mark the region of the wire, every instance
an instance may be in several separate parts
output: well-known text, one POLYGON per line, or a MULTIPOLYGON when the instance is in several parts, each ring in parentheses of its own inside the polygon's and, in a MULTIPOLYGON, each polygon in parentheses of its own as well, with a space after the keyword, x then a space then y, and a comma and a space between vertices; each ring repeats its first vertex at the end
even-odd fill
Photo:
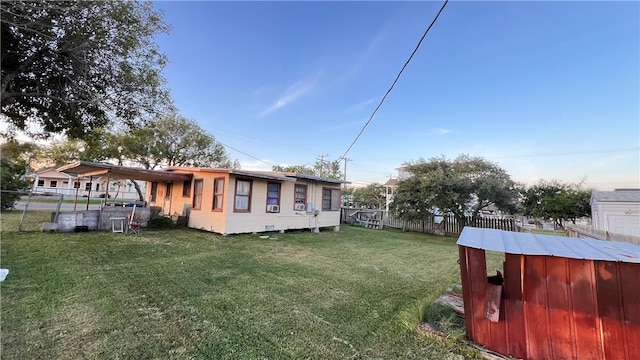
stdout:
POLYGON ((234 148, 221 142, 216 140, 216 141, 222 145, 231 149, 244 155, 249 157, 273 167, 277 166, 268 162, 253 156, 248 154, 244 152, 234 148))
POLYGON ((400 77, 403 72, 410 62, 428 33, 435 23, 447 4, 449 0, 445 0, 442 6, 434 18, 431 23, 422 36, 417 45, 408 59, 403 66, 390 87, 385 94, 373 112, 368 120, 355 138, 351 144, 344 153, 337 161, 343 160, 362 134, 366 128, 370 123, 377 112, 385 100, 396 84, 400 77))

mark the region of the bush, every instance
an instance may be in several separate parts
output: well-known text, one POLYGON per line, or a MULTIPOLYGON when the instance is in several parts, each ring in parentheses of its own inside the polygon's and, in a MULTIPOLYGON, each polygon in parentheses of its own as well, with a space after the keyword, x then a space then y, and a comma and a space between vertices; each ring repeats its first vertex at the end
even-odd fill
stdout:
POLYGON ((175 225, 170 217, 161 216, 157 216, 151 218, 147 227, 147 228, 152 229, 171 229, 176 228, 176 225, 175 225))
MULTIPOLYGON (((99 198, 105 198, 105 194, 101 194, 100 193, 99 198)), ((111 196, 109 193, 108 198, 111 198, 111 196)))

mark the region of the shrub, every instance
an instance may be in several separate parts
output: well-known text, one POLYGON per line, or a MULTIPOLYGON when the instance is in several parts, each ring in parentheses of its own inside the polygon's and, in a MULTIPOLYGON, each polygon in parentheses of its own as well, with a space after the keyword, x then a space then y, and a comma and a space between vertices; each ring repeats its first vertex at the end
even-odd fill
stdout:
POLYGON ((176 227, 176 225, 175 225, 170 217, 162 216, 156 216, 151 218, 147 227, 147 228, 152 229, 172 229, 176 227))

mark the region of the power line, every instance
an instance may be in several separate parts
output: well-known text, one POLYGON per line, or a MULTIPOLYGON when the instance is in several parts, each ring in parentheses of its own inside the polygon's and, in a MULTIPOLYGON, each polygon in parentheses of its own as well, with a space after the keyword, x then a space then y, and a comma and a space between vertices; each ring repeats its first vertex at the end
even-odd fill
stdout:
POLYGON ((248 154, 244 152, 234 148, 221 142, 216 140, 216 141, 222 145, 231 149, 244 155, 261 162, 273 167, 277 166, 268 162, 253 156, 248 154))
POLYGON ((337 160, 339 161, 343 160, 362 134, 373 118, 381 106, 384 102, 386 98, 395 86, 401 75, 410 62, 428 33, 435 23, 447 4, 449 0, 445 0, 442 6, 422 36, 417 45, 406 62, 405 63, 396 77, 392 84, 383 97, 373 112, 368 120, 350 145, 342 156, 337 160))

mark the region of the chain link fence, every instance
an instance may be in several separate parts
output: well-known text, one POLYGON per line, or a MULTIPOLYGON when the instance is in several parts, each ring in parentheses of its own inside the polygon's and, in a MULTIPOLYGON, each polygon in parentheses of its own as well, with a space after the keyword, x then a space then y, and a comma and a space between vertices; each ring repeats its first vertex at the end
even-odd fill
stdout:
POLYGON ((14 199, 10 203, 8 209, 3 209, 2 231, 41 231, 50 223, 57 223, 58 217, 64 196, 62 194, 29 192, 24 192, 1 190, 0 196, 14 199))

